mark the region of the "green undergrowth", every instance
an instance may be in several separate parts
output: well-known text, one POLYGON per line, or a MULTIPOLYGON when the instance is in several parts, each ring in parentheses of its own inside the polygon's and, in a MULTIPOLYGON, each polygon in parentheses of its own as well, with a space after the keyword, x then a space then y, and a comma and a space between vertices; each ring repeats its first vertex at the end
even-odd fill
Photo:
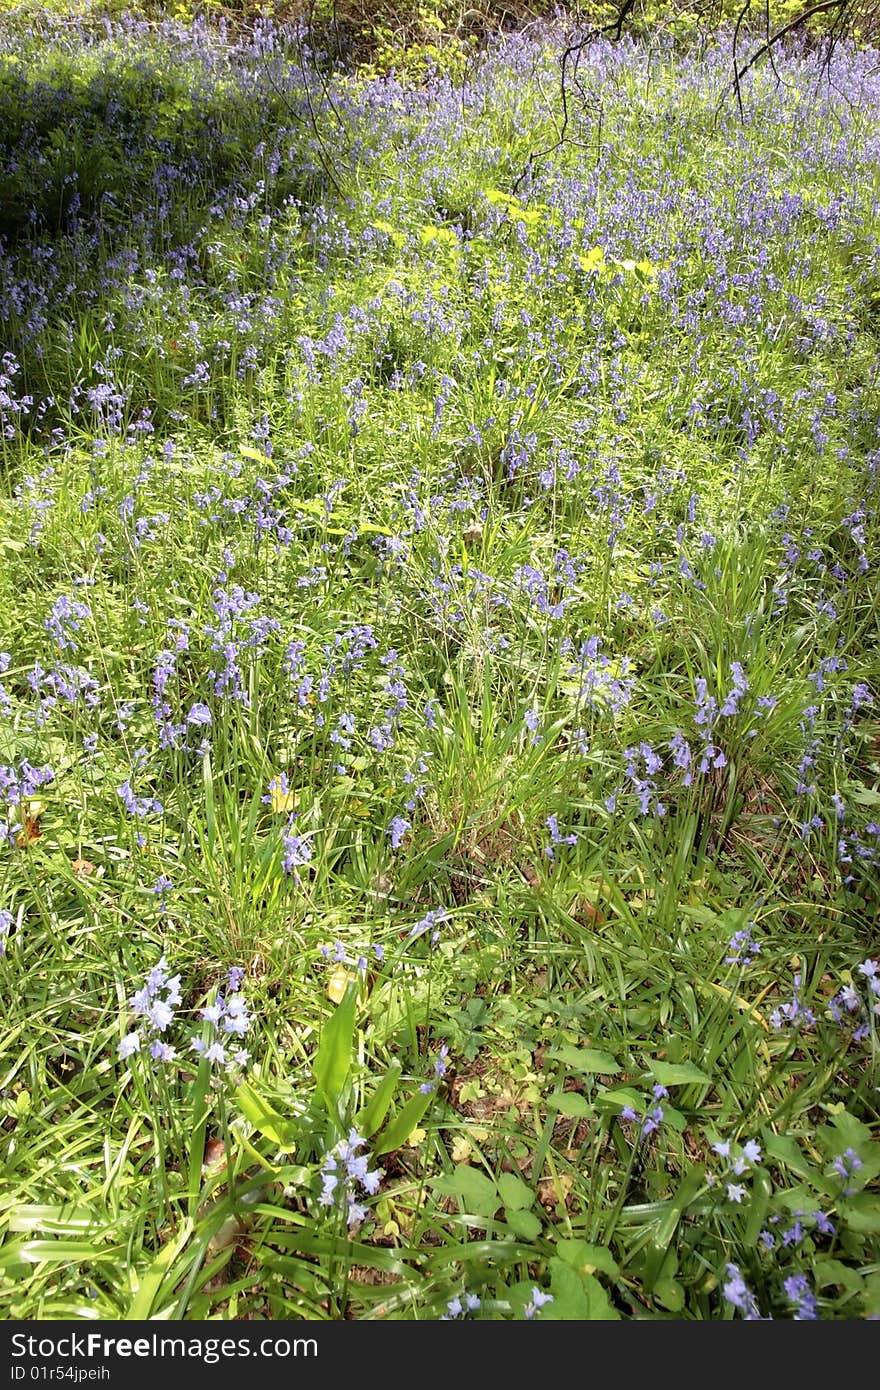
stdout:
POLYGON ((877 1074, 878 721, 877 588, 878 83, 870 55, 842 49, 834 87, 799 48, 746 84, 741 121, 723 46, 702 56, 625 43, 592 46, 563 131, 553 35, 514 38, 425 87, 368 72, 329 75, 291 31, 221 36, 211 25, 59 23, 5 22, 0 60, 0 270, 6 353, 0 366, 0 1140, 0 1293, 12 1318, 581 1319, 865 1318, 880 1315, 877 1074))

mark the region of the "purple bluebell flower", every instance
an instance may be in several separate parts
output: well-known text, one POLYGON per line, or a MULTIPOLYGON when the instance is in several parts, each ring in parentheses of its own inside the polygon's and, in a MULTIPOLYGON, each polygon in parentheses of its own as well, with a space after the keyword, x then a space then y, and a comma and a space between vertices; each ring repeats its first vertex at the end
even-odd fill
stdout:
POLYGON ((291 817, 282 839, 284 851, 282 862, 283 871, 293 877, 295 882, 299 883, 300 879, 297 869, 310 863, 313 857, 313 848, 309 837, 298 835, 294 830, 295 817, 291 817))
POLYGON ((786 1297, 795 1307, 794 1320, 816 1320, 819 1316, 818 1303, 814 1294, 811 1289, 806 1275, 800 1273, 791 1276, 784 1281, 784 1286, 786 1297))
POLYGON ((578 836, 573 831, 566 835, 562 834, 559 830, 557 815, 551 815, 546 818, 545 823, 550 835, 550 843, 544 846, 543 852, 551 860, 555 858, 554 847, 562 845, 573 847, 578 844, 578 836))
POLYGON ((399 849, 406 835, 411 829, 411 822, 404 818, 396 815, 392 820, 387 833, 391 841, 392 850, 395 851, 399 849))
POLYGON ((758 1320, 761 1316, 754 1294, 748 1289, 743 1276, 738 1266, 732 1263, 727 1264, 727 1280, 723 1286, 722 1290, 724 1298, 738 1310, 744 1313, 747 1320, 758 1320))
POLYGON ((536 1286, 532 1286, 530 1299, 526 1304, 524 1308, 524 1315, 527 1320, 534 1319, 541 1308, 554 1301, 554 1295, 546 1293, 536 1286))
POLYGON ((431 944, 435 945, 439 939, 441 925, 448 920, 448 915, 443 909, 432 909, 409 930, 408 939, 413 940, 427 932, 431 931, 431 944))
POLYGON ((347 1139, 341 1141, 325 1154, 321 1169, 322 1190, 318 1200, 321 1205, 330 1206, 345 1205, 347 1223, 350 1230, 361 1223, 368 1214, 368 1209, 357 1199, 362 1192, 374 1197, 378 1192, 383 1174, 383 1169, 369 1169, 367 1155, 358 1152, 367 1146, 365 1140, 353 1127, 349 1132, 347 1139))
POLYGON ((731 937, 727 944, 728 954, 725 958, 725 963, 744 967, 749 964, 754 957, 760 953, 761 948, 760 943, 755 940, 753 934, 754 923, 750 923, 744 928, 738 929, 731 937))

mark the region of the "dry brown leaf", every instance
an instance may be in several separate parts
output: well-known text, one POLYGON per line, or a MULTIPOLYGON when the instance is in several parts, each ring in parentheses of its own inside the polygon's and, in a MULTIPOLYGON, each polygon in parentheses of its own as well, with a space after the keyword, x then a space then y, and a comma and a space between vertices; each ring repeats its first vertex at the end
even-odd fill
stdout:
POLYGON ((550 1207, 565 1203, 573 1186, 573 1178, 565 1173, 553 1178, 539 1180, 537 1187, 538 1198, 542 1205, 550 1207))

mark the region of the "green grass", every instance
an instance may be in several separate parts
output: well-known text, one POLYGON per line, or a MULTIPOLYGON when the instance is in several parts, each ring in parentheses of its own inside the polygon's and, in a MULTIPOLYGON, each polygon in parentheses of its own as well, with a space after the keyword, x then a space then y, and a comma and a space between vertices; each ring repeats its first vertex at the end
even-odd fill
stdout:
POLYGON ((877 94, 869 56, 841 52, 838 92, 818 86, 809 55, 784 58, 785 87, 758 73, 743 126, 723 103, 724 63, 634 47, 592 50, 567 141, 516 185, 530 153, 554 144, 553 53, 523 42, 481 61, 464 87, 439 78, 426 91, 351 73, 331 80, 195 30, 122 25, 107 35, 46 17, 39 29, 4 21, 0 73, 7 363, 0 476, 0 781, 8 835, 0 851, 0 906, 8 915, 2 979, 0 1290, 12 1318, 435 1319, 467 1291, 485 1319, 532 1316, 535 1289, 552 1295, 540 1318, 731 1318, 734 1264, 766 1316, 793 1317, 802 1275, 827 1319, 880 1314, 875 961, 877 874, 877 94), (215 1039, 201 1012, 227 991, 229 967, 243 968, 248 1063, 220 1067, 190 1049, 215 1039), (171 977, 173 1061, 153 1063, 130 1000, 163 955, 171 977), (355 1220, 324 1179, 353 1126, 376 1177, 355 1220), (140 1028, 141 1051, 120 1057, 120 1040, 140 1028))

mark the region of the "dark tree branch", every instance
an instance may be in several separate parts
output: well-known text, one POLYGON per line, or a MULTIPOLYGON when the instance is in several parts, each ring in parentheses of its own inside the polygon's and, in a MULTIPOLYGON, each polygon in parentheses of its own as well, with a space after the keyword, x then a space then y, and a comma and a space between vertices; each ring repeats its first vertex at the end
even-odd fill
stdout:
MULTIPOLYGON (((734 71, 733 88, 736 93, 742 114, 740 87, 742 79, 757 62, 771 51, 781 40, 815 16, 835 10, 843 12, 849 7, 851 0, 821 0, 777 30, 764 41, 746 63, 739 67, 736 60, 736 34, 734 41, 734 71)), ((743 19, 752 1, 748 0, 737 22, 737 35, 743 19)), ((842 12, 835 22, 835 28, 843 17, 842 12)))
POLYGON ((636 0, 622 0, 617 16, 605 25, 597 26, 566 46, 560 59, 560 90, 562 109, 562 120, 556 141, 552 144, 530 156, 524 168, 512 186, 512 191, 515 196, 520 186, 532 169, 536 161, 546 158, 565 143, 570 119, 568 96, 569 68, 576 74, 579 57, 584 49, 600 38, 610 36, 616 43, 621 38, 625 22, 635 6, 636 0))
POLYGON ((744 120, 744 114, 741 91, 741 80, 738 59, 738 45, 740 30, 750 10, 752 0, 745 0, 745 3, 739 13, 734 30, 732 42, 732 51, 734 75, 734 87, 740 117, 740 121, 744 120))

